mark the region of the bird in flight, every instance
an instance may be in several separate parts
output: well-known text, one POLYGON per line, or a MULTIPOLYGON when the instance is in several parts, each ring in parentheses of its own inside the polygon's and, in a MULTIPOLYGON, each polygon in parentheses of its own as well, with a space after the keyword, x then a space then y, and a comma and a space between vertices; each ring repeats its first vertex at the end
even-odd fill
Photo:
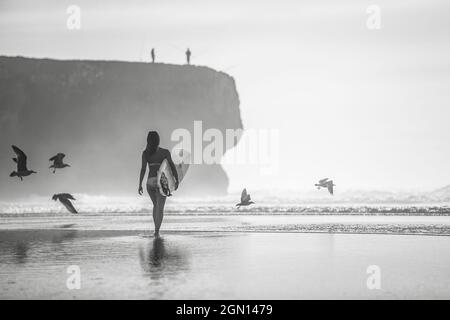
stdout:
POLYGON ((320 188, 327 188, 330 194, 333 195, 334 193, 334 188, 332 188, 336 185, 333 182, 333 180, 329 180, 328 178, 326 178, 319 180, 319 182, 315 185, 320 191, 320 188))
POLYGON ((15 177, 15 176, 19 177, 23 182, 23 177, 31 175, 32 173, 36 173, 38 172, 32 170, 28 170, 27 165, 27 157, 25 153, 15 145, 12 145, 12 148, 16 155, 16 157, 11 159, 17 164, 17 171, 13 171, 10 175, 10 177, 15 177))
POLYGON ((57 194, 54 194, 52 198, 52 200, 56 201, 58 200, 65 206, 68 211, 74 214, 75 214, 79 213, 77 211, 70 200, 76 200, 71 194, 67 193, 61 193, 57 194))
POLYGON ((56 169, 62 169, 66 167, 70 167, 70 165, 63 162, 63 160, 65 156, 66 155, 62 153, 58 153, 58 154, 50 158, 49 161, 53 161, 53 164, 48 168, 53 168, 53 173, 55 173, 56 169))
POLYGON ((317 184, 314 185, 316 186, 319 191, 321 187, 323 188, 327 188, 327 184, 329 180, 328 178, 324 178, 324 179, 319 180, 317 184))
POLYGON ((247 206, 255 203, 252 201, 250 196, 247 192, 246 188, 244 188, 241 195, 241 199, 240 203, 239 203, 235 205, 239 208, 241 206, 247 206))

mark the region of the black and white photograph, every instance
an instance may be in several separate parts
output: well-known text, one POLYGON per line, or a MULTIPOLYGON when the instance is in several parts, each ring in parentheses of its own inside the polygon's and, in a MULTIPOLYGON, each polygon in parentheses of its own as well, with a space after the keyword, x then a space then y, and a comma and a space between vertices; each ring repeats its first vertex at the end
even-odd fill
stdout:
POLYGON ((130 0, 0 0, 0 300, 124 300, 235 301, 214 306, 180 303, 164 314, 204 318, 221 315, 256 315, 262 319, 278 312, 269 301, 330 300, 450 300, 450 2, 446 0, 130 0))

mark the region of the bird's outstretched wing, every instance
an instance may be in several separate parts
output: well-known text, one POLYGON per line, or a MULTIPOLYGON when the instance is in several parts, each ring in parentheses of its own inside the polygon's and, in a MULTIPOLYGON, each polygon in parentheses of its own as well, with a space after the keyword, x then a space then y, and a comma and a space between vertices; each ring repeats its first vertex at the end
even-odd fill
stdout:
POLYGON ((17 160, 14 160, 17 164, 18 171, 26 171, 27 169, 27 157, 25 153, 15 145, 12 145, 12 148, 14 152, 15 152, 17 156, 17 160))
POLYGON ((245 202, 246 199, 248 195, 247 196, 247 192, 246 188, 244 188, 241 194, 241 202, 245 202))
POLYGON ((331 180, 331 184, 330 182, 327 187, 330 194, 333 195, 333 184, 331 180))
POLYGON ((67 193, 62 193, 58 195, 60 196, 59 197, 66 199, 76 200, 71 194, 67 193))
POLYGON ((65 154, 61 153, 59 153, 49 159, 49 161, 53 161, 57 163, 63 162, 62 161, 65 156, 65 154))
POLYGON ((321 184, 325 183, 328 179, 329 178, 325 178, 320 180, 319 179, 319 184, 321 184))
POLYGON ((14 152, 15 152, 19 159, 20 158, 25 158, 26 160, 26 156, 25 154, 21 149, 14 145, 12 145, 12 148, 14 152))
POLYGON ((78 213, 76 209, 74 207, 69 199, 65 198, 60 198, 60 202, 65 206, 68 211, 74 214, 78 213))

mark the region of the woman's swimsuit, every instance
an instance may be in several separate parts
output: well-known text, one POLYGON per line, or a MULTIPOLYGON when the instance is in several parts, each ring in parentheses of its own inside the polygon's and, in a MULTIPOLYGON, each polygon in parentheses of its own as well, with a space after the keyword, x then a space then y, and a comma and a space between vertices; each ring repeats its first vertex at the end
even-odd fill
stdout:
MULTIPOLYGON (((149 168, 149 172, 147 182, 147 186, 153 188, 157 188, 157 173, 160 166, 164 159, 169 159, 169 165, 171 166, 172 172, 176 173, 176 169, 171 159, 170 151, 162 148, 158 148, 154 154, 147 156, 144 151, 143 157, 144 155, 145 157, 149 168)), ((178 179, 177 175, 175 179, 178 179)))
POLYGON ((157 188, 157 176, 151 176, 150 174, 151 170, 150 167, 153 166, 157 166, 157 171, 159 168, 160 164, 158 163, 148 163, 149 169, 150 170, 147 181, 147 186, 151 188, 157 188))

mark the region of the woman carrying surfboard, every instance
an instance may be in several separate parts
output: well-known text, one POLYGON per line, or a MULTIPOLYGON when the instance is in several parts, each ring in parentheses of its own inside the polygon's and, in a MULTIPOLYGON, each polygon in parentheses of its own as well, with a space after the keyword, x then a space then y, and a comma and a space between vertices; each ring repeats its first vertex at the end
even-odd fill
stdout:
POLYGON ((177 171, 169 150, 159 147, 160 139, 159 134, 155 131, 149 131, 147 138, 147 145, 142 154, 142 163, 140 172, 140 176, 138 193, 142 195, 143 191, 142 184, 145 174, 147 165, 148 165, 149 171, 147 182, 147 191, 153 203, 153 218, 155 226, 155 237, 159 237, 159 231, 162 223, 166 196, 162 195, 160 191, 159 192, 157 177, 160 167, 164 160, 168 163, 175 183, 175 191, 178 187, 178 176, 177 171))

